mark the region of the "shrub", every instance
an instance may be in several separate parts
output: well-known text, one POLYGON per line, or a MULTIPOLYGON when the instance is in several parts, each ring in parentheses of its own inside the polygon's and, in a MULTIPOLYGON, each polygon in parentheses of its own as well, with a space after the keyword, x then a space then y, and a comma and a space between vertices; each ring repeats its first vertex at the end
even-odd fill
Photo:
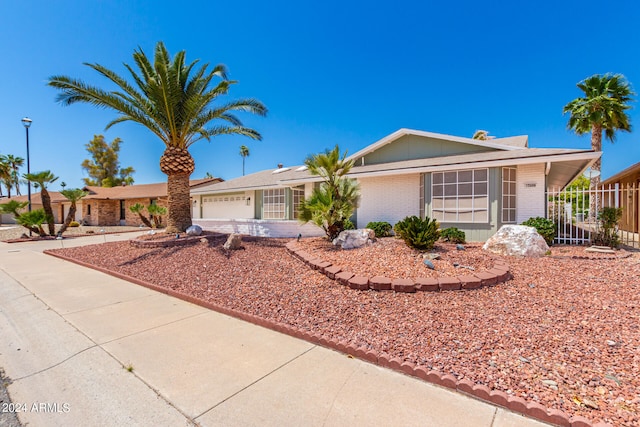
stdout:
POLYGON ((451 227, 441 230, 440 233, 441 239, 453 243, 459 243, 461 244, 466 242, 466 235, 464 231, 460 230, 455 227, 451 227))
POLYGON ((390 223, 383 221, 378 222, 369 222, 365 227, 374 231, 377 238, 390 236, 391 234, 392 227, 390 223))
POLYGON ((608 246, 614 248, 619 247, 620 243, 620 238, 619 238, 617 225, 622 216, 622 208, 608 207, 603 207, 598 213, 598 218, 599 222, 598 226, 598 230, 592 242, 597 245, 608 246))
POLYGON ((410 247, 421 250, 427 250, 432 248, 440 236, 439 225, 435 219, 431 219, 427 217, 423 220, 414 215, 406 218, 395 224, 394 229, 395 233, 410 247))
POLYGON ((350 219, 346 219, 343 223, 343 230, 355 230, 356 228, 354 224, 350 219))
POLYGON ((79 227, 80 224, 76 221, 72 221, 69 223, 69 227, 79 227))
POLYGON ((534 227, 537 231, 544 239, 548 245, 552 245, 556 234, 556 226, 553 221, 542 217, 536 217, 534 218, 530 218, 522 223, 522 225, 534 227))

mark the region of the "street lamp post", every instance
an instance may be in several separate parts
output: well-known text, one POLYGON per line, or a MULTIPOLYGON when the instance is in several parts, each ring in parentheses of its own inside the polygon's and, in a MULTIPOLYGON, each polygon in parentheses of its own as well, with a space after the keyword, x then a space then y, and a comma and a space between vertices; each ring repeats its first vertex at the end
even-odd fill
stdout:
MULTIPOLYGON (((32 123, 32 119, 26 117, 21 120, 25 128, 26 132, 27 164, 27 174, 30 174, 30 167, 29 144, 29 128, 32 123)), ((28 209, 30 213, 32 209, 31 202, 31 183, 28 179, 28 209)))

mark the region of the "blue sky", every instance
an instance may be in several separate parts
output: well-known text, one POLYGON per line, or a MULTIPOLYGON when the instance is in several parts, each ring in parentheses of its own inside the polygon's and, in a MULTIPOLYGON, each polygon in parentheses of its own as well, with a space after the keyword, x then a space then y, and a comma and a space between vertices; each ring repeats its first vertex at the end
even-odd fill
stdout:
MULTIPOLYGON (((96 134, 104 134, 108 141, 121 137, 121 166, 134 166, 136 184, 166 181, 157 164, 165 146, 143 127, 132 123, 118 124, 106 133, 103 128, 116 114, 87 105, 61 106, 55 102, 56 90, 45 85, 49 76, 63 73, 109 89, 108 83, 82 63, 98 63, 125 75, 124 63, 133 64, 132 53, 139 46, 151 56, 156 42, 162 39, 172 53, 186 49, 187 59, 227 65, 231 78, 239 81, 227 98, 256 97, 270 109, 267 118, 239 115, 244 122, 264 135, 261 142, 234 135, 198 142, 191 150, 197 165, 192 178, 201 178, 208 172, 229 180, 243 174, 239 146, 248 145, 247 173, 284 165, 300 165, 306 156, 337 145, 353 153, 402 127, 466 137, 483 128, 496 137, 528 134, 531 147, 590 148, 590 135, 579 137, 566 130, 567 117, 562 115, 563 105, 581 94, 575 83, 595 73, 620 72, 640 91, 640 4, 634 1, 517 1, 397 2, 343 1, 301 2, 237 0, 233 2, 205 1, 182 2, 125 0, 36 2, 5 1, 0 8, 0 36, 3 58, 0 85, 0 153, 26 156, 25 132, 20 120, 27 115, 34 121, 30 131, 31 171, 50 169, 71 187, 81 186, 84 175, 80 165, 88 155, 84 146, 96 134)), ((640 160, 640 106, 636 102, 630 114, 636 131, 619 135, 615 144, 604 142, 603 173, 604 178, 640 160)))

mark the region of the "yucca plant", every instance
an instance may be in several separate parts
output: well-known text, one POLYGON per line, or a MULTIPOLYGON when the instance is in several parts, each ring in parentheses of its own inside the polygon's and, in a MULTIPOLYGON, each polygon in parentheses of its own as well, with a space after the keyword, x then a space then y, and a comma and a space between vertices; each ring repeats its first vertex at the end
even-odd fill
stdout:
POLYGON ((183 231, 192 224, 189 177, 195 168, 194 160, 188 150, 192 144, 202 139, 209 140, 216 135, 237 134, 260 140, 259 132, 245 126, 232 112, 237 111, 249 112, 263 116, 267 113, 266 106, 254 99, 242 99, 217 105, 213 105, 220 97, 225 95, 236 81, 228 80, 225 65, 217 65, 210 70, 208 63, 196 69, 197 61, 187 64, 185 51, 180 51, 172 58, 162 42, 157 42, 153 63, 141 49, 136 50, 133 55, 138 71, 125 64, 133 83, 99 64, 85 64, 116 85, 118 90, 107 91, 66 76, 52 76, 47 84, 60 90, 57 100, 66 105, 82 102, 116 111, 120 115, 106 125, 106 130, 117 123, 132 121, 145 126, 163 142, 166 148, 160 160, 160 170, 167 175, 168 210, 167 233, 183 231), (214 79, 221 79, 216 85, 211 84, 214 79), (214 121, 222 124, 211 125, 214 121))

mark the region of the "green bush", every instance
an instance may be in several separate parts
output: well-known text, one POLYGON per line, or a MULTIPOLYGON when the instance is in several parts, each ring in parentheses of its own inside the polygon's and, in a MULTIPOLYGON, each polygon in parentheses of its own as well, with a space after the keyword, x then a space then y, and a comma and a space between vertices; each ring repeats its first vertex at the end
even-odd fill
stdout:
POLYGON ((369 222, 365 227, 374 231, 377 238, 390 236, 391 234, 392 227, 390 223, 383 221, 377 222, 369 222))
POLYGON ((423 220, 416 216, 406 217, 406 218, 395 224, 394 229, 395 233, 410 247, 421 250, 427 250, 432 248, 440 236, 439 224, 435 219, 431 219, 427 217, 423 220))
POLYGON ((461 244, 466 242, 466 236, 465 232, 460 230, 455 227, 450 227, 440 231, 440 236, 442 240, 447 241, 453 243, 459 243, 461 244))
POLYGON ((556 226, 553 221, 542 217, 537 217, 533 218, 530 218, 521 224, 527 226, 534 227, 537 231, 544 239, 549 246, 552 245, 556 234, 556 226))
POLYGON ((80 224, 76 221, 72 221, 69 223, 69 227, 79 227, 80 224))
POLYGON ((598 213, 598 221, 599 219, 598 229, 592 242, 597 245, 608 246, 614 248, 618 248, 620 244, 620 239, 617 226, 622 216, 622 208, 608 207, 603 207, 598 213))
POLYGON ((346 219, 343 223, 343 230, 354 230, 356 229, 355 225, 350 219, 346 219))

